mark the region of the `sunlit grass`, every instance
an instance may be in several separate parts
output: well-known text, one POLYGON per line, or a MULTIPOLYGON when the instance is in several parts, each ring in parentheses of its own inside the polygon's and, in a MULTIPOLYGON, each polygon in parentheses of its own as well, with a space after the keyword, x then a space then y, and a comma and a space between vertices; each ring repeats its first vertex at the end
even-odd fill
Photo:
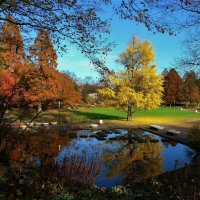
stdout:
POLYGON ((200 113, 196 113, 195 111, 187 110, 182 110, 179 108, 175 108, 163 107, 157 109, 148 111, 144 110, 135 112, 131 121, 132 122, 126 122, 126 114, 124 111, 111 108, 95 108, 83 109, 75 111, 74 110, 74 114, 80 116, 84 116, 85 119, 91 120, 95 120, 102 119, 110 122, 117 123, 128 123, 137 124, 154 124, 152 123, 161 124, 174 124, 182 122, 189 120, 200 118, 200 113))

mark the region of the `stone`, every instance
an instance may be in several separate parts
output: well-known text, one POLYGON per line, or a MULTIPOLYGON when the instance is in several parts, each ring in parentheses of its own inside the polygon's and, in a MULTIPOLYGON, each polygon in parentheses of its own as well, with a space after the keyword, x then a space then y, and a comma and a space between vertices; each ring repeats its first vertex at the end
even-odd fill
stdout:
POLYGON ((97 137, 97 135, 96 134, 93 134, 89 135, 89 137, 97 137))
POLYGON ((171 129, 173 130, 167 130, 167 134, 170 135, 174 136, 175 135, 180 134, 180 131, 178 131, 171 129))
POLYGON ((89 136, 85 135, 80 135, 79 138, 87 138, 89 136))
POLYGON ((99 120, 99 124, 103 124, 103 120, 99 120))
POLYGON ((150 139, 149 141, 152 143, 158 143, 160 141, 157 139, 150 139))
POLYGON ((97 136, 96 139, 99 140, 106 140, 106 138, 97 136))
POLYGON ((106 134, 103 132, 97 132, 96 134, 100 137, 106 137, 106 134))
POLYGON ((150 125, 150 129, 158 131, 159 130, 163 130, 164 128, 164 127, 156 125, 150 125))
POLYGON ((90 127, 93 128, 97 128, 98 126, 98 124, 91 124, 90 127))

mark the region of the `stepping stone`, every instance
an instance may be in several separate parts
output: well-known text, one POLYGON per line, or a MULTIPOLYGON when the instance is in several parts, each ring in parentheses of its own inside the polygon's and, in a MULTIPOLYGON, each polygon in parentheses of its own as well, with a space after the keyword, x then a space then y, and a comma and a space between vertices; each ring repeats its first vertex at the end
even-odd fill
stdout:
POLYGON ((89 136, 85 135, 80 135, 79 138, 87 138, 89 136))
POLYGON ((48 123, 43 123, 44 126, 48 126, 50 124, 48 123))
POLYGON ((69 134, 68 137, 74 139, 72 138, 77 138, 79 137, 75 134, 69 134))
POLYGON ((59 123, 55 122, 50 122, 50 125, 57 125, 59 123))
POLYGON ((120 131, 115 129, 116 130, 112 130, 113 133, 117 134, 121 134, 121 132, 120 131))
POLYGON ((120 136, 115 138, 118 138, 116 139, 123 140, 128 140, 127 136, 120 136))
POLYGON ((170 135, 174 136, 181 133, 179 132, 181 131, 177 131, 172 129, 173 130, 167 130, 167 134, 170 135))
POLYGON ((91 124, 90 127, 93 128, 97 128, 98 126, 98 124, 91 124))
POLYGON ((117 138, 115 137, 111 138, 108 139, 110 140, 117 140, 117 138))
POLYGON ((132 137, 132 140, 137 141, 139 143, 145 143, 146 141, 147 140, 134 136, 136 137, 132 137))
POLYGON ((109 130, 102 130, 102 132, 104 132, 106 134, 112 134, 113 132, 109 130))
POLYGON ((33 123, 26 123, 26 125, 30 127, 34 127, 35 125, 35 123, 31 122, 33 123))
POLYGON ((44 124, 42 123, 37 122, 36 124, 35 122, 36 126, 42 126, 44 124))
POLYGON ((97 132, 96 134, 100 137, 106 137, 107 135, 103 132, 97 132))
POLYGON ((150 129, 158 131, 159 130, 164 130, 164 127, 156 125, 150 125, 150 129))
POLYGON ((99 140, 106 140, 106 138, 97 136, 96 139, 99 140))
POLYGON ((89 137, 97 137, 97 135, 95 134, 91 134, 93 135, 89 135, 89 137))
POLYGON ((158 143, 160 141, 157 139, 153 139, 149 140, 151 143, 158 143))

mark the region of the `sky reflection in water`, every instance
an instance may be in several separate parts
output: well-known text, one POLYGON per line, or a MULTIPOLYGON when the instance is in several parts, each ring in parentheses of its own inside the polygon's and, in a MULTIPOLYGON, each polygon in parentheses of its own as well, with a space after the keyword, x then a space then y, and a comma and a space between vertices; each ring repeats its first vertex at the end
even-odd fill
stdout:
MULTIPOLYGON (((76 138, 74 139, 64 147, 63 146, 59 154, 56 158, 56 161, 62 162, 65 157, 76 156, 76 155, 81 156, 87 157, 87 161, 88 160, 94 159, 94 162, 98 162, 99 167, 99 171, 98 175, 94 179, 94 184, 100 187, 105 187, 110 188, 119 184, 135 182, 143 180, 143 179, 155 176, 167 171, 171 171, 175 169, 175 165, 176 161, 180 161, 176 168, 182 168, 186 163, 188 164, 192 162, 196 152, 190 148, 184 145, 178 143, 172 142, 161 141, 161 137, 152 134, 147 132, 143 132, 142 135, 147 135, 154 138, 159 140, 159 143, 137 143, 135 146, 132 142, 131 144, 126 140, 116 140, 112 141, 108 139, 110 138, 129 133, 127 130, 118 130, 122 134, 118 134, 112 133, 107 135, 106 140, 102 141, 96 139, 92 137, 84 138, 76 138)), ((83 134, 88 136, 94 133, 87 131, 78 131, 77 135, 81 135, 83 134)))

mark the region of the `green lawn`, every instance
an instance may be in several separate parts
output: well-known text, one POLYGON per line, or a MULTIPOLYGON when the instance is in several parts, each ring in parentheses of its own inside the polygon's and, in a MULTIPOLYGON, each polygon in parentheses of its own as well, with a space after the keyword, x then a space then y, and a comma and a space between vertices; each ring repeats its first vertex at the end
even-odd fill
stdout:
MULTIPOLYGON (((132 122, 139 124, 160 123, 166 124, 167 123, 176 123, 183 122, 189 120, 196 119, 200 118, 200 113, 195 113, 197 112, 186 110, 182 110, 181 112, 180 108, 175 108, 164 107, 153 110, 148 111, 144 110, 135 112, 133 116, 132 122)), ((75 116, 82 118, 86 120, 97 120, 101 119, 105 120, 124 121, 126 118, 126 114, 124 111, 116 110, 112 108, 91 108, 87 109, 83 109, 75 111, 74 112, 75 116)))

